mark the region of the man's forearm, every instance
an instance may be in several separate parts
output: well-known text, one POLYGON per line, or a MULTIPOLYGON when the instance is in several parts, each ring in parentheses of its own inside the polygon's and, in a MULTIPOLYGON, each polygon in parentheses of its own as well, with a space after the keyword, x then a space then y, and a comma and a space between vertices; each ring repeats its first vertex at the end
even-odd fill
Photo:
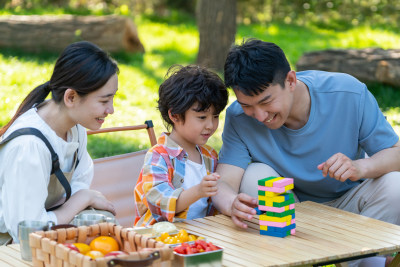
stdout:
POLYGON ((376 178, 380 177, 385 174, 394 171, 400 171, 400 151, 399 142, 393 147, 382 150, 378 152, 369 158, 359 160, 362 161, 362 166, 366 169, 365 178, 376 178))
POLYGON ((234 192, 230 185, 222 181, 218 181, 218 193, 214 196, 212 198, 213 205, 223 214, 231 216, 231 212, 232 204, 234 200, 237 195, 237 192, 234 192))

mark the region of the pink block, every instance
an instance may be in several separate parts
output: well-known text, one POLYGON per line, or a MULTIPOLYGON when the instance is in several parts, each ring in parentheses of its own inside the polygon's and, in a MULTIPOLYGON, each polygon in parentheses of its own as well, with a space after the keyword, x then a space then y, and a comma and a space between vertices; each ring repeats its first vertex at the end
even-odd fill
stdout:
POLYGON ((273 182, 273 186, 276 187, 285 187, 286 185, 293 184, 293 178, 283 178, 283 179, 273 182))
POLYGON ((291 224, 294 224, 295 223, 295 219, 292 219, 291 222, 291 224))
POLYGON ((291 235, 295 235, 296 232, 295 229, 291 229, 291 235))
MULTIPOLYGON (((258 205, 259 210, 265 211, 278 212, 283 212, 285 211, 285 207, 273 207, 258 205)), ((295 207, 294 203, 289 205, 289 210, 294 209, 295 207)))
POLYGON ((270 187, 262 186, 258 186, 258 190, 265 191, 273 192, 278 193, 284 193, 286 191, 284 187, 270 187))
POLYGON ((259 220, 259 224, 261 225, 268 226, 279 227, 283 228, 281 227, 286 227, 287 225, 287 223, 285 222, 277 222, 265 221, 259 220))

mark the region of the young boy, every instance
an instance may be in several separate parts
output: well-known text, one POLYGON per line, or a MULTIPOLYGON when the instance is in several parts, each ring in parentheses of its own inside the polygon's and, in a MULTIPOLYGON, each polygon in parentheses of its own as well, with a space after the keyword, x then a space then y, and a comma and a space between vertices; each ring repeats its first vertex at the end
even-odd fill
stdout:
POLYGON ((185 67, 179 66, 170 68, 167 74, 167 79, 160 85, 159 92, 158 108, 168 129, 172 127, 172 131, 168 133, 163 133, 158 140, 158 144, 151 148, 148 152, 134 192, 136 213, 135 226, 148 226, 160 221, 168 221, 172 222, 178 219, 192 219, 204 217, 212 212, 210 197, 217 193, 217 181, 219 176, 215 171, 217 164, 217 152, 209 146, 205 145, 207 141, 218 128, 220 112, 225 108, 228 100, 228 92, 222 80, 214 73, 204 68, 194 65, 185 67))

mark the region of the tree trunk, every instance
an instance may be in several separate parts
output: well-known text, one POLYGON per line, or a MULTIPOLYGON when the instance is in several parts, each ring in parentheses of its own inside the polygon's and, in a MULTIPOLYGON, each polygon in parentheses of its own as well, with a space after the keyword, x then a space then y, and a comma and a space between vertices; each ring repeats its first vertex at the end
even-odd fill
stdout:
POLYGON ((347 73, 355 77, 364 82, 381 82, 396 87, 400 87, 400 49, 390 49, 386 50, 378 48, 367 48, 358 50, 354 49, 342 50, 327 50, 305 53, 299 60, 296 65, 297 70, 309 70, 311 69, 347 73))
POLYGON ((74 16, 70 15, 60 16, 35 16, 4 16, 0 17, 0 47, 6 47, 19 49, 32 52, 47 51, 60 52, 69 44, 80 40, 84 40, 92 42, 108 52, 126 51, 133 52, 144 52, 144 48, 138 37, 137 30, 132 21, 126 18, 117 16, 74 16))
POLYGON ((200 38, 199 50, 197 59, 197 63, 200 65, 215 69, 219 71, 223 70, 223 68, 228 51, 235 40, 236 28, 236 0, 199 0, 197 10, 197 22, 199 30, 200 38))

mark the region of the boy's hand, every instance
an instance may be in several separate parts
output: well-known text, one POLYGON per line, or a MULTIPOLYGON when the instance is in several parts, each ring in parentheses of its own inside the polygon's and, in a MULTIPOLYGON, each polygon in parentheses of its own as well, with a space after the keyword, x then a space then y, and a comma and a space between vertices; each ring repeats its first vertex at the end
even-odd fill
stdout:
POLYGON ((203 177, 203 178, 199 185, 200 197, 209 197, 213 196, 217 194, 217 181, 220 177, 221 176, 217 173, 213 173, 203 177))

